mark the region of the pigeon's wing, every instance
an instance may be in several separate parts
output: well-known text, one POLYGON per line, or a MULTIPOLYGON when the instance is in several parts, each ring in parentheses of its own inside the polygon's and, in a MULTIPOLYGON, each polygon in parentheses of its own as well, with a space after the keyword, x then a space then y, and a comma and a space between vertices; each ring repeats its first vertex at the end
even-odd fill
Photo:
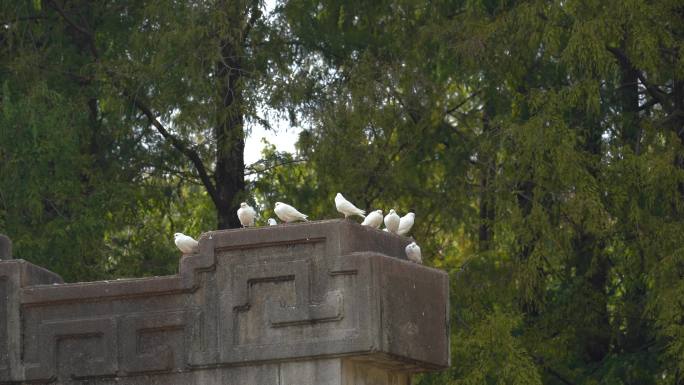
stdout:
POLYGON ((185 253, 189 253, 196 252, 198 249, 198 242, 191 237, 187 236, 182 236, 184 237, 179 237, 176 241, 176 245, 181 251, 185 253))
POLYGON ((237 214, 240 221, 243 226, 246 226, 251 225, 249 224, 253 222, 253 217, 251 214, 250 209, 251 208, 248 207, 244 208, 239 208, 237 214))
POLYGON ((368 216, 367 215, 362 223, 362 225, 364 225, 369 226, 377 228, 381 224, 383 219, 382 215, 379 215, 375 212, 371 212, 368 216))
POLYGON ((403 217, 405 218, 401 218, 399 224, 397 232, 400 235, 405 235, 409 232, 412 227, 414 222, 412 218, 410 217, 403 217))
POLYGON ((195 239, 190 238, 190 247, 192 251, 193 252, 194 252, 198 251, 199 247, 198 241, 194 240, 195 239))
POLYGON ((363 210, 361 210, 355 206, 350 202, 345 200, 339 202, 338 206, 338 210, 344 213, 362 214, 365 213, 363 210))
POLYGON ((306 219, 307 215, 300 213, 298 210, 291 206, 287 205, 286 204, 284 208, 283 206, 283 211, 285 215, 289 217, 294 218, 306 219))
POLYGON ((247 210, 249 217, 250 226, 254 226, 255 222, 255 217, 256 219, 257 214, 254 208, 250 206, 247 209, 247 210))
POLYGON ((396 215, 388 215, 384 220, 385 226, 392 232, 396 233, 398 229, 400 221, 399 217, 396 215))

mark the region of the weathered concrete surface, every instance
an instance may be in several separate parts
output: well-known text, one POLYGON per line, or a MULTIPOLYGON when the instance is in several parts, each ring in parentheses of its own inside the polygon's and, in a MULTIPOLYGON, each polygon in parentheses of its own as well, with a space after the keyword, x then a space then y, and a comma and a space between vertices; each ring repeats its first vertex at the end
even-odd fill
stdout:
POLYGON ((10 239, 10 238, 3 234, 0 234, 0 260, 4 260, 11 259, 12 257, 12 243, 10 239))
POLYGON ((21 260, 0 261, 0 383, 13 380, 18 381, 24 378, 21 357, 22 345, 23 347, 21 324, 22 319, 21 302, 23 288, 41 284, 61 283, 62 279, 57 275, 46 270, 21 260))
POLYGON ((124 384, 357 385, 408 385, 410 372, 441 369, 449 366, 448 319, 448 278, 444 272, 405 261, 404 248, 411 240, 362 226, 350 221, 338 220, 204 233, 200 240, 200 253, 182 258, 177 276, 60 285, 60 277, 21 260, 0 261, 0 383, 124 384))

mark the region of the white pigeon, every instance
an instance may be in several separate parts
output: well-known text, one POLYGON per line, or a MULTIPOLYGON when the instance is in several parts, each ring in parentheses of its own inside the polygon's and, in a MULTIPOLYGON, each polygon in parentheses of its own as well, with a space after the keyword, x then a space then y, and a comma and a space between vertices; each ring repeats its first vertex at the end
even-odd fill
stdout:
POLYGON ((421 250, 419 246, 414 242, 413 242, 406 246, 405 250, 408 260, 412 262, 422 264, 422 259, 421 250))
POLYGON ((174 233, 174 239, 175 245, 185 254, 192 254, 198 252, 198 241, 189 236, 185 235, 181 233, 174 233))
POLYGON ((350 202, 343 197, 341 193, 337 193, 335 197, 335 205, 338 212, 344 214, 345 218, 356 215, 365 218, 365 211, 358 208, 350 202))
POLYGON ((397 233, 400 223, 400 218, 398 214, 396 214, 395 210, 391 209, 389 213, 384 217, 384 223, 389 232, 393 233, 397 233))
POLYGON ((249 206, 246 202, 242 202, 239 209, 237 211, 237 215, 239 220, 243 227, 253 227, 255 224, 256 212, 253 207, 249 206))
POLYGON ((408 234, 412 227, 414 223, 415 218, 415 214, 411 212, 409 212, 404 216, 400 218, 400 221, 399 226, 397 232, 398 235, 405 236, 408 234))
POLYGON ((369 226, 375 228, 379 228, 383 221, 383 219, 382 210, 376 210, 369 213, 361 224, 365 226, 369 226))
POLYGON ((269 218, 268 221, 268 225, 271 226, 276 226, 278 224, 276 220, 273 218, 269 218))
POLYGON ((276 202, 274 210, 275 214, 283 221, 287 223, 291 222, 300 221, 307 221, 307 215, 301 213, 293 207, 287 204, 280 202, 276 202))

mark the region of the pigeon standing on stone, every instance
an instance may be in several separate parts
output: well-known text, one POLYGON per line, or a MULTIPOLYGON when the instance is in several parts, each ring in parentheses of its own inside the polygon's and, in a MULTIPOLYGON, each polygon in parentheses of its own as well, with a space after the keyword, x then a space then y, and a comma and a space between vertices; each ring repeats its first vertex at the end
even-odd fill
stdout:
POLYGON ((190 236, 185 235, 181 233, 174 233, 174 239, 175 245, 185 254, 192 254, 198 252, 198 242, 190 236))
POLYGON ((365 211, 358 208, 350 202, 343 197, 341 193, 337 193, 335 197, 335 203, 337 211, 344 214, 345 218, 356 215, 365 218, 365 211))
POLYGON ((405 236, 408 234, 412 227, 414 223, 415 218, 415 214, 411 212, 409 212, 404 216, 400 218, 400 221, 399 226, 397 232, 398 235, 405 236))
POLYGON ((280 202, 276 202, 274 210, 275 214, 284 222, 288 223, 298 221, 307 221, 307 215, 301 213, 293 207, 287 204, 280 202))
POLYGON ((412 262, 422 264, 422 259, 421 250, 419 246, 414 242, 413 242, 406 246, 405 250, 408 260, 412 262))
POLYGON ((276 226, 278 224, 276 220, 273 218, 269 218, 268 221, 268 225, 271 226, 276 226))
POLYGON ((400 223, 400 218, 398 214, 396 214, 395 210, 391 209, 389 213, 384 217, 384 223, 387 230, 392 233, 397 233, 400 223))
POLYGON ((239 209, 237 211, 237 215, 242 226, 245 227, 253 227, 255 224, 256 212, 253 207, 249 206, 246 202, 242 202, 239 209))
POLYGON ((376 210, 369 213, 361 224, 365 226, 369 226, 375 228, 379 228, 383 221, 383 219, 382 210, 376 210))

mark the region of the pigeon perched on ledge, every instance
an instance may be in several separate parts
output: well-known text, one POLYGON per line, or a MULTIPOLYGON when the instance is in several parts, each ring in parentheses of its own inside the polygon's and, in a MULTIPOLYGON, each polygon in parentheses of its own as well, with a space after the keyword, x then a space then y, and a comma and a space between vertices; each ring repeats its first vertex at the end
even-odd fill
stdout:
POLYGON ((198 241, 197 241, 191 237, 181 233, 174 233, 174 241, 179 250, 183 252, 183 254, 193 254, 199 251, 198 245, 198 241))
POLYGON ((383 219, 382 210, 376 210, 369 213, 361 224, 365 226, 376 228, 376 229, 380 227, 383 221, 383 219))
POLYGON ((398 235, 405 236, 409 233, 414 223, 415 218, 415 214, 411 212, 409 212, 404 216, 400 218, 400 221, 399 226, 397 232, 398 235))
POLYGON ((408 260, 415 263, 422 264, 422 259, 421 250, 419 246, 414 242, 413 242, 406 246, 405 250, 408 260))
POLYGON ((344 214, 345 218, 356 215, 361 217, 365 219, 365 211, 358 208, 353 204, 344 198, 341 193, 337 193, 335 197, 335 205, 338 212, 344 214))
POLYGON ((400 222, 400 218, 398 214, 396 214, 395 210, 391 209, 389 213, 384 217, 384 223, 386 228, 389 232, 394 233, 396 234, 399 228, 400 222))
POLYGON ((270 226, 274 226, 278 225, 277 221, 273 218, 269 218, 268 221, 268 225, 270 226))
POLYGON ((308 221, 307 215, 301 213, 293 207, 287 204, 280 202, 276 202, 274 210, 275 214, 284 222, 288 223, 298 221, 308 221))
POLYGON ((253 207, 249 206, 246 202, 242 202, 239 209, 237 211, 237 215, 242 226, 245 227, 253 227, 255 224, 256 212, 253 207))

